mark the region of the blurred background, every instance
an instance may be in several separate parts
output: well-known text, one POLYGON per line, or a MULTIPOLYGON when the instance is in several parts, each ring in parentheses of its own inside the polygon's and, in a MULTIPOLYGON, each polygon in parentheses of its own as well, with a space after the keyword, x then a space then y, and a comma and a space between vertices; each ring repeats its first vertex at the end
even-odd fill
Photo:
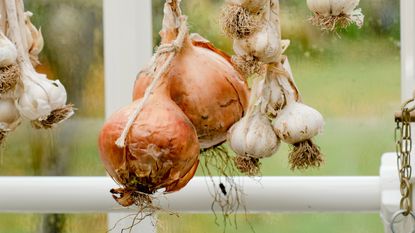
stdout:
MULTIPOLYGON (((400 101, 400 39, 399 0, 382 0, 362 1, 360 5, 366 15, 364 27, 360 30, 353 26, 335 33, 323 33, 306 22, 310 14, 304 0, 281 0, 281 10, 283 37, 291 40, 291 46, 287 51, 296 81, 306 103, 318 109, 326 118, 325 132, 316 139, 327 159, 325 166, 317 170, 291 173, 287 164, 288 147, 283 147, 276 155, 263 161, 263 175, 282 175, 286 176, 305 175, 361 175, 378 175, 381 153, 394 150, 393 133, 394 128, 393 113, 398 109, 400 101)), ((104 119, 104 93, 102 10, 102 0, 26 0, 26 9, 35 13, 31 20, 37 27, 41 26, 46 43, 41 58, 42 65, 38 69, 53 79, 60 79, 67 89, 70 102, 74 103, 78 109, 76 116, 54 130, 35 131, 26 123, 9 137, 0 154, 0 176, 42 176, 53 175, 100 176, 106 174, 97 153, 97 136, 104 119)), ((252 232, 248 221, 257 232, 312 233, 322 232, 341 233, 376 233, 384 231, 378 214, 262 214, 237 217, 238 226, 228 226, 227 232, 252 232)), ((0 231, 11 233, 39 232, 44 233, 77 232, 106 232, 106 214, 58 215, 14 214, 0 214, 0 231)), ((191 31, 199 33, 213 42, 219 48, 232 54, 231 41, 220 32, 218 18, 223 0, 205 0, 201 1, 183 0, 183 12, 188 15, 191 31)), ((159 232, 223 232, 223 224, 216 225, 214 215, 181 215, 180 217, 163 215, 159 218, 159 232)), ((159 42, 158 32, 161 25, 163 0, 153 0, 153 32, 154 46, 159 42)), ((130 77, 132 85, 136 77, 130 77)), ((203 175, 200 170, 197 175, 203 175)))

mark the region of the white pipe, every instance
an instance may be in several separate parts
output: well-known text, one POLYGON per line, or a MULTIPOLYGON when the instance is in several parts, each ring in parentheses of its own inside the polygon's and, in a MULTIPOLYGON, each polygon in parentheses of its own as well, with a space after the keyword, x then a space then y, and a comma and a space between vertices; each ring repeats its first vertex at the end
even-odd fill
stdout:
POLYGON ((105 85, 105 103, 107 117, 120 108, 132 102, 132 91, 134 82, 137 74, 147 63, 152 55, 152 25, 151 0, 125 0, 121 1, 115 0, 103 0, 104 29, 105 85))
MULTIPOLYGON (((247 211, 252 212, 380 212, 380 188, 379 177, 261 177, 260 182, 247 177, 237 177, 236 180, 242 184, 244 188, 247 211)), ((121 208, 112 198, 109 192, 110 189, 116 187, 115 183, 108 177, 0 177, 0 212, 19 213, 25 212, 40 213, 69 213, 92 212, 125 212, 126 208, 121 208)), ((213 188, 211 182, 203 177, 195 177, 183 190, 159 199, 162 207, 176 212, 199 213, 209 213, 211 209, 212 197, 208 190, 213 188)), ((218 184, 219 178, 215 176, 216 184, 218 184)))
POLYGON ((412 97, 412 94, 415 88, 415 29, 415 0, 400 0, 401 28, 401 90, 401 99, 404 101, 412 97))

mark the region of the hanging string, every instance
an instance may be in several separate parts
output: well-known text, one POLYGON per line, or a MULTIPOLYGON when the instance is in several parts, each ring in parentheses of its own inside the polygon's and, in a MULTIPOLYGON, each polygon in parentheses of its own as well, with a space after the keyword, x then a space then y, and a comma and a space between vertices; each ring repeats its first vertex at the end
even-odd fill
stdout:
POLYGON ((142 99, 138 104, 133 114, 129 116, 127 123, 122 133, 115 143, 119 148, 125 148, 125 141, 130 129, 132 126, 135 120, 142 110, 145 104, 148 100, 161 77, 167 72, 175 57, 182 48, 187 34, 188 34, 187 19, 185 16, 180 16, 180 23, 179 32, 177 38, 172 43, 168 44, 163 44, 157 49, 156 53, 153 57, 151 67, 155 66, 156 61, 160 59, 158 58, 163 55, 168 54, 168 56, 162 67, 155 72, 153 68, 148 71, 150 76, 154 77, 150 85, 148 86, 142 99))

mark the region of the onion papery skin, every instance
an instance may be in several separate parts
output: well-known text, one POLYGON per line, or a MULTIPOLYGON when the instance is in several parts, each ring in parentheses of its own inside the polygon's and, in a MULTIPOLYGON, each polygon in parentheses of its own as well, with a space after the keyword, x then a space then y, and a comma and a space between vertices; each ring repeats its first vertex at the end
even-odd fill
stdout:
MULTIPOLYGON (((191 41, 189 39, 173 62, 171 67, 166 76, 171 79, 171 83, 170 94, 174 102, 180 107, 196 128, 201 149, 204 149, 212 147, 225 141, 228 129, 243 116, 248 104, 249 90, 247 84, 238 71, 233 67, 230 57, 223 52, 215 48, 211 43, 199 41, 191 41)), ((141 72, 138 76, 134 88, 133 99, 135 100, 142 97, 146 88, 152 80, 145 72, 141 72)))
POLYGON ((177 191, 184 187, 193 176, 197 167, 200 147, 198 143, 196 131, 191 123, 176 104, 166 95, 153 95, 147 102, 142 111, 135 120, 126 139, 126 148, 118 148, 114 142, 120 137, 128 119, 133 113, 137 105, 139 100, 113 114, 103 127, 99 137, 99 142, 100 156, 109 175, 113 177, 116 181, 127 189, 132 189, 144 193, 151 194, 160 189, 165 188, 165 192, 170 192, 177 191))

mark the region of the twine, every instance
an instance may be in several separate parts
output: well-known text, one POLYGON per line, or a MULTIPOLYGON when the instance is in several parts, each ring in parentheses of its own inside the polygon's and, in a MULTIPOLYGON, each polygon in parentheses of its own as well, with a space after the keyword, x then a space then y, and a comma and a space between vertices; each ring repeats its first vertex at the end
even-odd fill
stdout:
POLYGON ((186 36, 188 33, 187 22, 187 18, 184 16, 180 16, 180 23, 179 32, 177 38, 172 43, 168 44, 164 44, 159 47, 151 60, 152 63, 150 67, 155 67, 157 61, 159 57, 165 54, 169 54, 165 62, 160 69, 156 73, 154 68, 149 70, 149 75, 154 78, 149 86, 148 86, 142 99, 138 104, 135 110, 132 115, 130 115, 122 133, 115 143, 119 148, 124 148, 125 144, 126 138, 135 120, 138 116, 142 110, 145 104, 153 93, 155 87, 162 76, 166 73, 173 61, 178 52, 182 49, 186 36))

